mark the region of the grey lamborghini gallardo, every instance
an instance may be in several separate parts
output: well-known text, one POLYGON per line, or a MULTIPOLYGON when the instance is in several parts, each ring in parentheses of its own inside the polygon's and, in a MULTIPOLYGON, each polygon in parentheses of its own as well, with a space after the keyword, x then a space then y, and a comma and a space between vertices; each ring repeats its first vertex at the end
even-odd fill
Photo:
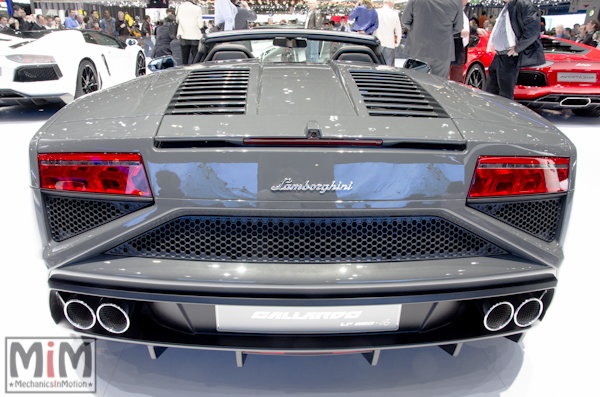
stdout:
POLYGON ((544 318, 554 295, 574 189, 577 150, 567 137, 541 117, 515 102, 417 71, 383 66, 378 39, 365 35, 327 31, 265 30, 210 33, 202 42, 195 64, 161 71, 74 101, 55 115, 35 134, 30 146, 32 185, 45 259, 49 269, 50 309, 55 322, 84 335, 148 345, 154 358, 166 347, 188 347, 234 351, 240 366, 247 354, 305 354, 362 353, 375 365, 381 350, 435 344, 455 355, 465 341, 502 336, 517 341, 544 318), (261 56, 275 47, 283 48, 282 57, 261 56), (312 56, 283 57, 287 52, 312 56))

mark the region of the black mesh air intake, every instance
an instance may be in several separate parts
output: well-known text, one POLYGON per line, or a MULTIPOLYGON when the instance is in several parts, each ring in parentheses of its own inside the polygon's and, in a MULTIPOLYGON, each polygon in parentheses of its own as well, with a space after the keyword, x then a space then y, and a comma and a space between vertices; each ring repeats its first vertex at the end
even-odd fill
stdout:
POLYGON ((58 80, 62 75, 59 70, 57 66, 29 66, 27 67, 21 67, 15 71, 14 81, 19 82, 26 82, 45 81, 58 80))
POLYGON ((281 218, 185 216, 174 219, 106 252, 107 254, 133 256, 211 261, 312 263, 404 261, 506 254, 504 250, 458 226, 438 217, 382 217, 360 218, 281 218))
POLYGON ((562 198, 554 198, 539 200, 491 203, 476 203, 472 202, 468 203, 469 206, 519 229, 543 240, 549 242, 554 240, 558 228, 562 207, 562 198))
POLYGON ((59 196, 45 195, 45 202, 46 212, 52 238, 56 241, 62 241, 82 233, 114 220, 152 204, 148 202, 120 201, 95 200, 91 199, 70 198, 59 196))
POLYGON ((517 85, 529 86, 538 87, 543 87, 548 85, 547 82, 546 75, 542 72, 537 71, 521 70, 518 76, 517 85))
POLYGON ((180 115, 211 114, 244 114, 246 109, 246 100, 250 69, 209 69, 193 71, 189 74, 176 92, 165 114, 180 115))
POLYGON ((432 98, 427 91, 403 73, 365 70, 354 70, 350 72, 361 94, 370 116, 407 117, 449 117, 440 105, 432 98))

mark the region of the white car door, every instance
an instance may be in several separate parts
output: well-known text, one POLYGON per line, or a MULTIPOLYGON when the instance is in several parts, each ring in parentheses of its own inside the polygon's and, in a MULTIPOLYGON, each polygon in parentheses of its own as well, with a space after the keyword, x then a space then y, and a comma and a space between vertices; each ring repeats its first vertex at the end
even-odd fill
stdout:
POLYGON ((85 32, 84 35, 88 35, 96 44, 102 47, 102 57, 108 69, 110 76, 110 84, 103 84, 103 88, 124 82, 134 77, 135 69, 135 63, 131 61, 131 57, 129 53, 126 49, 126 45, 116 38, 98 31, 94 32, 85 32))

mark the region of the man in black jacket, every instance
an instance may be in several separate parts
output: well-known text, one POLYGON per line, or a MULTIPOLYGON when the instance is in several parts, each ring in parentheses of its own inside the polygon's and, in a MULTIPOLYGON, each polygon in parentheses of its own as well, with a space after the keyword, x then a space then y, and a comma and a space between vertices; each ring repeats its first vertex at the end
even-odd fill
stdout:
POLYGON ((25 31, 33 30, 32 29, 34 25, 34 20, 32 15, 26 15, 25 11, 22 7, 18 5, 13 5, 13 17, 16 21, 14 25, 15 26, 11 26, 14 30, 25 31))
POLYGON ((586 24, 586 28, 587 34, 581 43, 594 47, 598 45, 600 26, 600 21, 593 19, 586 24))
POLYGON ((505 5, 498 18, 489 41, 490 45, 496 50, 496 54, 488 70, 488 78, 485 89, 488 92, 502 96, 514 100, 514 91, 520 67, 530 67, 545 64, 545 58, 540 37, 540 19, 536 9, 530 0, 504 0, 505 5))
POLYGON ((178 65, 182 65, 182 55, 179 40, 173 37, 170 33, 170 29, 173 24, 175 24, 176 18, 172 13, 164 19, 163 25, 156 28, 156 41, 153 53, 152 54, 152 58, 156 58, 168 55, 172 56, 178 65))
POLYGON ((143 22, 141 30, 142 37, 142 41, 144 45, 144 50, 146 57, 150 57, 154 49, 154 43, 152 40, 152 33, 153 29, 152 28, 151 17, 148 15, 146 15, 143 22))
POLYGON ((235 18, 235 25, 234 29, 238 30, 249 29, 248 21, 253 21, 257 20, 257 15, 255 11, 251 9, 246 1, 231 0, 233 4, 237 7, 237 12, 235 18))

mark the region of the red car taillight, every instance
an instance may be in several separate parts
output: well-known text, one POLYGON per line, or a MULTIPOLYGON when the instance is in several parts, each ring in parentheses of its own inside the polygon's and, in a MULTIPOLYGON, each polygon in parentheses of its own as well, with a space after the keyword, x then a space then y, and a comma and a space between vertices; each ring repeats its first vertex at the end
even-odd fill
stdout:
POLYGON ((40 170, 41 188, 69 191, 132 195, 144 197, 152 197, 142 160, 140 154, 88 153, 67 153, 63 154, 42 154, 38 155, 40 170))
POLYGON ((569 158, 541 157, 480 157, 472 181, 468 197, 506 196, 511 195, 552 193, 567 191, 568 187, 568 180, 569 158))

